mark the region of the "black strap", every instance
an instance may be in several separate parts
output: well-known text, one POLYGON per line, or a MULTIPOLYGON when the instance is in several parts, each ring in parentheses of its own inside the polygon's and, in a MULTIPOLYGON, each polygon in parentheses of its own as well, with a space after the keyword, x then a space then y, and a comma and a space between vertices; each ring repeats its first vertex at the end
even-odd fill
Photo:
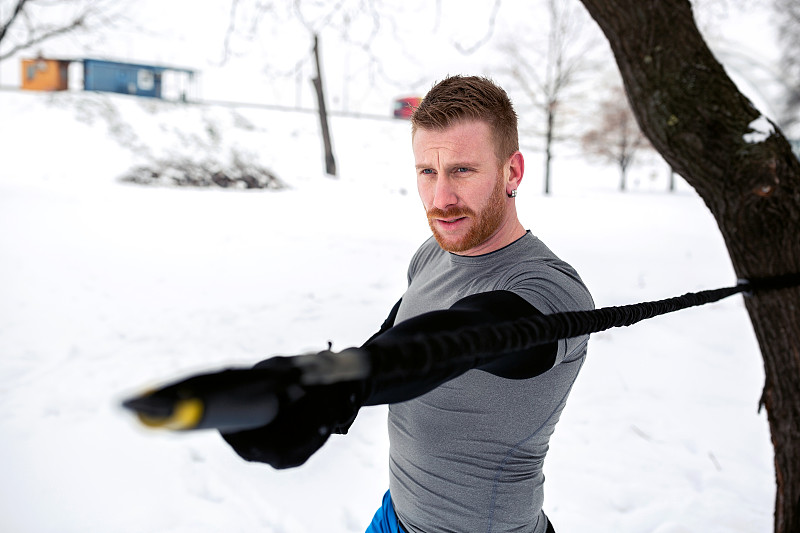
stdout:
POLYGON ((529 316, 511 321, 486 325, 474 325, 450 331, 417 335, 402 342, 382 345, 379 353, 372 353, 372 375, 384 378, 399 378, 416 373, 423 369, 440 369, 453 364, 455 359, 475 368, 499 354, 524 350, 554 341, 603 331, 613 327, 628 326, 652 317, 692 307, 714 302, 739 293, 751 294, 756 291, 776 290, 800 285, 800 274, 790 274, 781 276, 740 281, 736 286, 690 293, 667 299, 593 310, 529 316))

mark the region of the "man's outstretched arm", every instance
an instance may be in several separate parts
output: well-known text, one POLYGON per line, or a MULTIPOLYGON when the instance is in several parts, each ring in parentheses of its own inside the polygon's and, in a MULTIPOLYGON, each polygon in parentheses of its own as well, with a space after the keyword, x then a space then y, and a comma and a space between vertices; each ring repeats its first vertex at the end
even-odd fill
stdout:
MULTIPOLYGON (((511 379, 521 379, 536 376, 550 369, 556 361, 557 343, 553 342, 526 351, 503 354, 477 367, 465 361, 453 361, 434 370, 419 368, 405 376, 390 378, 375 375, 362 380, 341 382, 328 385, 293 386, 292 398, 284 399, 273 421, 262 427, 235 432, 223 432, 223 437, 245 460, 270 463, 274 468, 286 468, 300 465, 326 442, 332 432, 345 433, 362 406, 401 402, 415 398, 427 392, 473 368, 511 379)), ((396 304, 381 329, 361 347, 371 354, 379 354, 390 346, 422 336, 451 331, 471 325, 489 325, 541 313, 521 297, 509 291, 494 291, 470 296, 456 302, 450 309, 426 313, 400 323, 394 323, 400 303, 396 304)), ((292 358, 276 357, 260 362, 255 368, 265 370, 272 368, 277 372, 285 372, 285 367, 292 364, 292 358)))

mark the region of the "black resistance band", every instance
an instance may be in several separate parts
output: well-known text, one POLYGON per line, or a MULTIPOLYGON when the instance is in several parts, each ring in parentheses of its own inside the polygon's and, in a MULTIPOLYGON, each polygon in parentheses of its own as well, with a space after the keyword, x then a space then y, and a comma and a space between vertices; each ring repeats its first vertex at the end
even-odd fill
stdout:
POLYGON ((332 359, 343 358, 336 364, 315 365, 310 359, 302 381, 307 384, 319 384, 351 379, 360 379, 368 376, 381 379, 395 379, 431 369, 441 368, 458 362, 474 368, 490 360, 498 354, 520 351, 559 340, 604 331, 614 327, 629 326, 646 319, 688 308, 715 302, 739 293, 752 293, 800 286, 800 273, 772 277, 739 281, 735 286, 691 293, 667 299, 585 311, 565 312, 546 315, 536 315, 496 324, 471 326, 449 331, 415 336, 401 342, 381 345, 380 352, 368 354, 369 363, 364 362, 364 349, 349 349, 334 355, 332 359))
POLYGON ((271 422, 279 413, 281 406, 304 395, 302 387, 348 382, 375 383, 429 376, 432 371, 455 368, 461 372, 478 367, 506 354, 523 351, 559 340, 603 331, 613 327, 628 326, 649 318, 688 308, 718 301, 734 294, 760 292, 800 286, 800 273, 741 281, 736 286, 685 294, 667 299, 593 310, 529 316, 505 322, 468 326, 444 332, 418 334, 398 340, 348 349, 335 353, 329 350, 313 354, 272 358, 268 368, 230 369, 214 373, 197 375, 125 401, 123 405, 137 413, 141 421, 148 425, 179 430, 213 428, 235 431, 263 426, 271 422))

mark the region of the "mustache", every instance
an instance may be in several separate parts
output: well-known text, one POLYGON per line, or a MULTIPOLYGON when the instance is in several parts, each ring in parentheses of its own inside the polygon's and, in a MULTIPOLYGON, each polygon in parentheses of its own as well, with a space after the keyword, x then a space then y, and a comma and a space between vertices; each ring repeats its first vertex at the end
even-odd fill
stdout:
POLYGON ((447 219, 459 218, 467 216, 474 216, 474 212, 470 209, 466 207, 454 207, 444 210, 434 207, 433 207, 427 211, 427 215, 428 219, 432 219, 436 218, 447 219))

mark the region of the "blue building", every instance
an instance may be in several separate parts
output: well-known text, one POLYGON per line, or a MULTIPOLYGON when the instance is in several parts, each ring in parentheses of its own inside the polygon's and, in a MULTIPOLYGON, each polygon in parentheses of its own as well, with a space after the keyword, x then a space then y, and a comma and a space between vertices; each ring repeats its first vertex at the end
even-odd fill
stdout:
POLYGON ((194 77, 194 71, 180 68, 128 63, 91 59, 83 59, 84 79, 84 90, 121 93, 147 97, 162 98, 162 79, 164 72, 171 71, 187 74, 190 80, 194 77))

